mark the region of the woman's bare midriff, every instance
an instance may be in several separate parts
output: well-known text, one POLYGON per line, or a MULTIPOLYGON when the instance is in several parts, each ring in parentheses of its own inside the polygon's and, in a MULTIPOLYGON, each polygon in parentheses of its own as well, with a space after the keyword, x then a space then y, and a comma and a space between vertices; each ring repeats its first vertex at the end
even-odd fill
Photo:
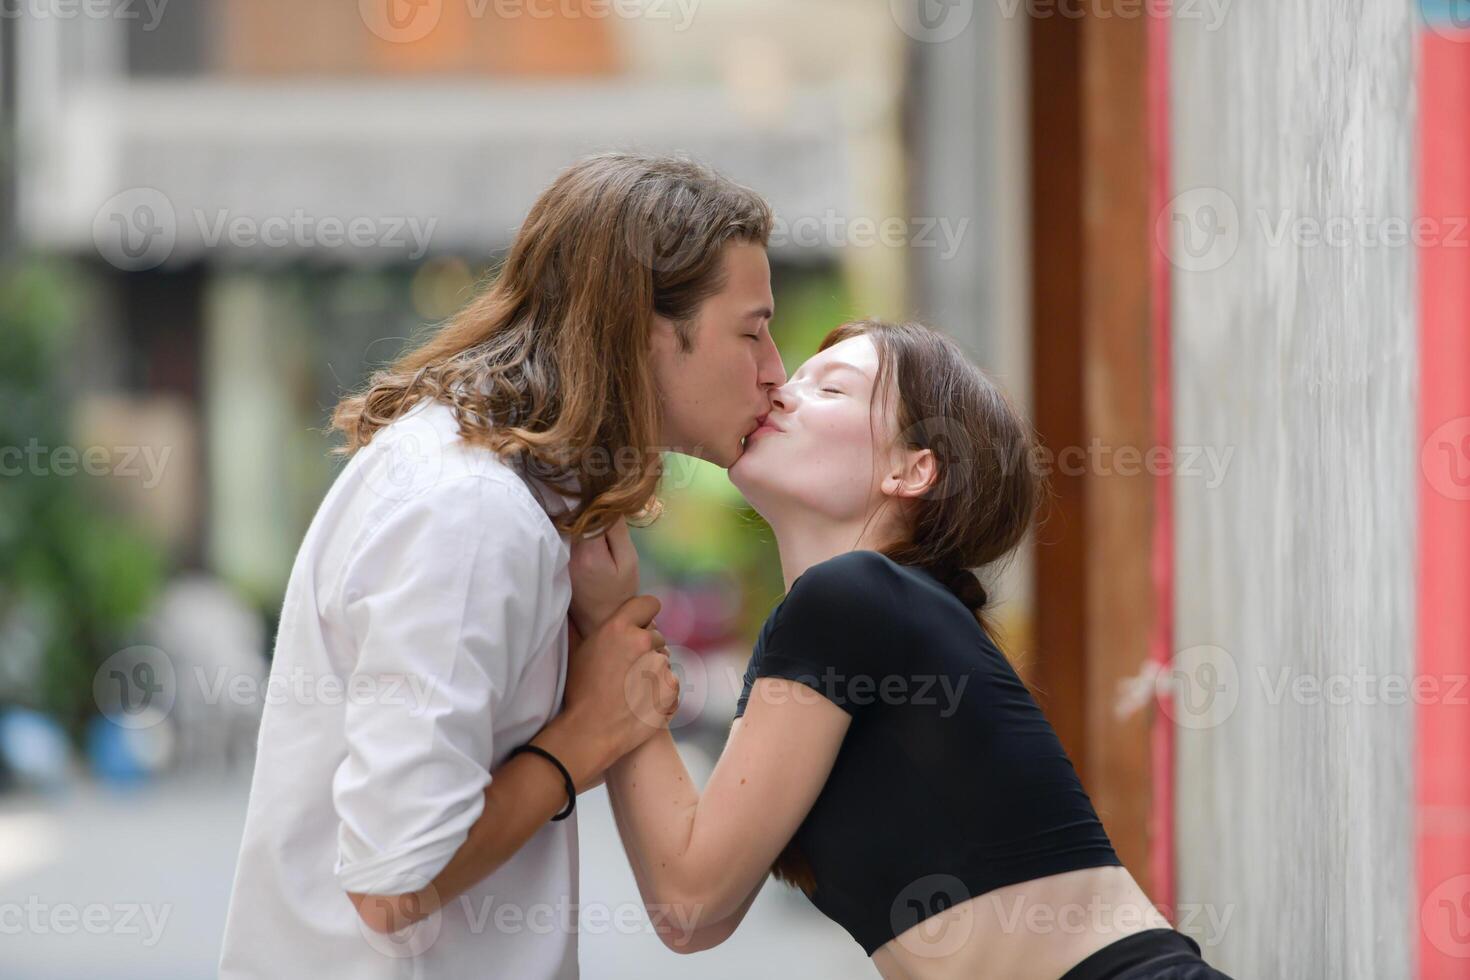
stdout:
POLYGON ((886 980, 988 980, 1056 980, 1084 958, 1125 936, 1150 929, 1170 927, 1125 868, 1112 866, 1073 871, 1006 886, 966 901, 914 925, 876 951, 871 959, 886 980))

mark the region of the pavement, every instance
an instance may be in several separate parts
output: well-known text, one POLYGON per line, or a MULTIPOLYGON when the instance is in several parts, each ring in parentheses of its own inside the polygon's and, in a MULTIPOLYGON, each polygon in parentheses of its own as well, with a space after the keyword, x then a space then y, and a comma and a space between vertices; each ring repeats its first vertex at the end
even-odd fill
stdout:
MULTIPOLYGON (((12 793, 0 797, 0 974, 7 980, 171 980, 196 980, 214 976, 248 793, 248 774, 237 772, 227 775, 175 777, 123 792, 82 780, 62 795, 12 793)), ((683 956, 668 951, 649 928, 584 928, 579 945, 583 980, 747 979, 763 970, 817 980, 877 976, 869 960, 845 932, 817 912, 799 892, 769 880, 737 933, 716 949, 683 956)), ((583 908, 595 903, 613 911, 612 922, 631 921, 618 910, 641 904, 621 847, 604 789, 584 793, 578 804, 583 908)), ((712 760, 696 744, 680 744, 694 779, 706 779, 712 760)))

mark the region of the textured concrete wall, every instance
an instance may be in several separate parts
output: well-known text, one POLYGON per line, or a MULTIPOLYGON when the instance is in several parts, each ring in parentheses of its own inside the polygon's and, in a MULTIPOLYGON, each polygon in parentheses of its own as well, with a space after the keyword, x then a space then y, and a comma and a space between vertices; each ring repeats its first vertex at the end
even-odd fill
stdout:
POLYGON ((1403 689, 1413 668, 1412 604, 1414 303, 1412 254, 1396 224, 1412 219, 1413 21, 1409 0, 1236 0, 1217 21, 1201 13, 1219 5, 1180 5, 1173 29, 1174 200, 1156 233, 1173 238, 1177 475, 1176 660, 1178 898, 1185 930, 1212 944, 1206 958, 1238 977, 1405 978, 1412 970, 1411 706, 1403 689), (1195 446, 1226 460, 1222 479, 1204 456, 1189 464, 1195 446))

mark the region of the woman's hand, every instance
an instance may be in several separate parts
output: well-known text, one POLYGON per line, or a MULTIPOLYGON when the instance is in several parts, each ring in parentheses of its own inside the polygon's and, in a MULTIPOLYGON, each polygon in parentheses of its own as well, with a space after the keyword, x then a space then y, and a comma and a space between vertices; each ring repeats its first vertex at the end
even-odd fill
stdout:
POLYGON ((567 763, 579 792, 593 786, 603 770, 667 725, 679 706, 679 683, 670 666, 664 638, 651 623, 661 604, 654 596, 645 595, 626 600, 604 623, 570 650, 562 710, 533 741, 567 763), (577 759, 577 767, 567 761, 577 759))
POLYGON ((574 541, 571 546, 570 573, 573 591, 570 612, 573 623, 583 636, 589 636, 620 607, 638 591, 638 556, 624 519, 620 518, 603 533, 593 538, 574 541))

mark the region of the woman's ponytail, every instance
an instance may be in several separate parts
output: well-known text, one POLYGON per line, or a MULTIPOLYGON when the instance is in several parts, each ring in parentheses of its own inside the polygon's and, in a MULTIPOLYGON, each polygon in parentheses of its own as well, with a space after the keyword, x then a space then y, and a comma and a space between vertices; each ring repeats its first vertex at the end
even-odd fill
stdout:
POLYGON ((988 592, 979 578, 972 570, 962 568, 949 571, 938 576, 948 589, 969 609, 978 617, 982 615, 989 602, 988 592))

